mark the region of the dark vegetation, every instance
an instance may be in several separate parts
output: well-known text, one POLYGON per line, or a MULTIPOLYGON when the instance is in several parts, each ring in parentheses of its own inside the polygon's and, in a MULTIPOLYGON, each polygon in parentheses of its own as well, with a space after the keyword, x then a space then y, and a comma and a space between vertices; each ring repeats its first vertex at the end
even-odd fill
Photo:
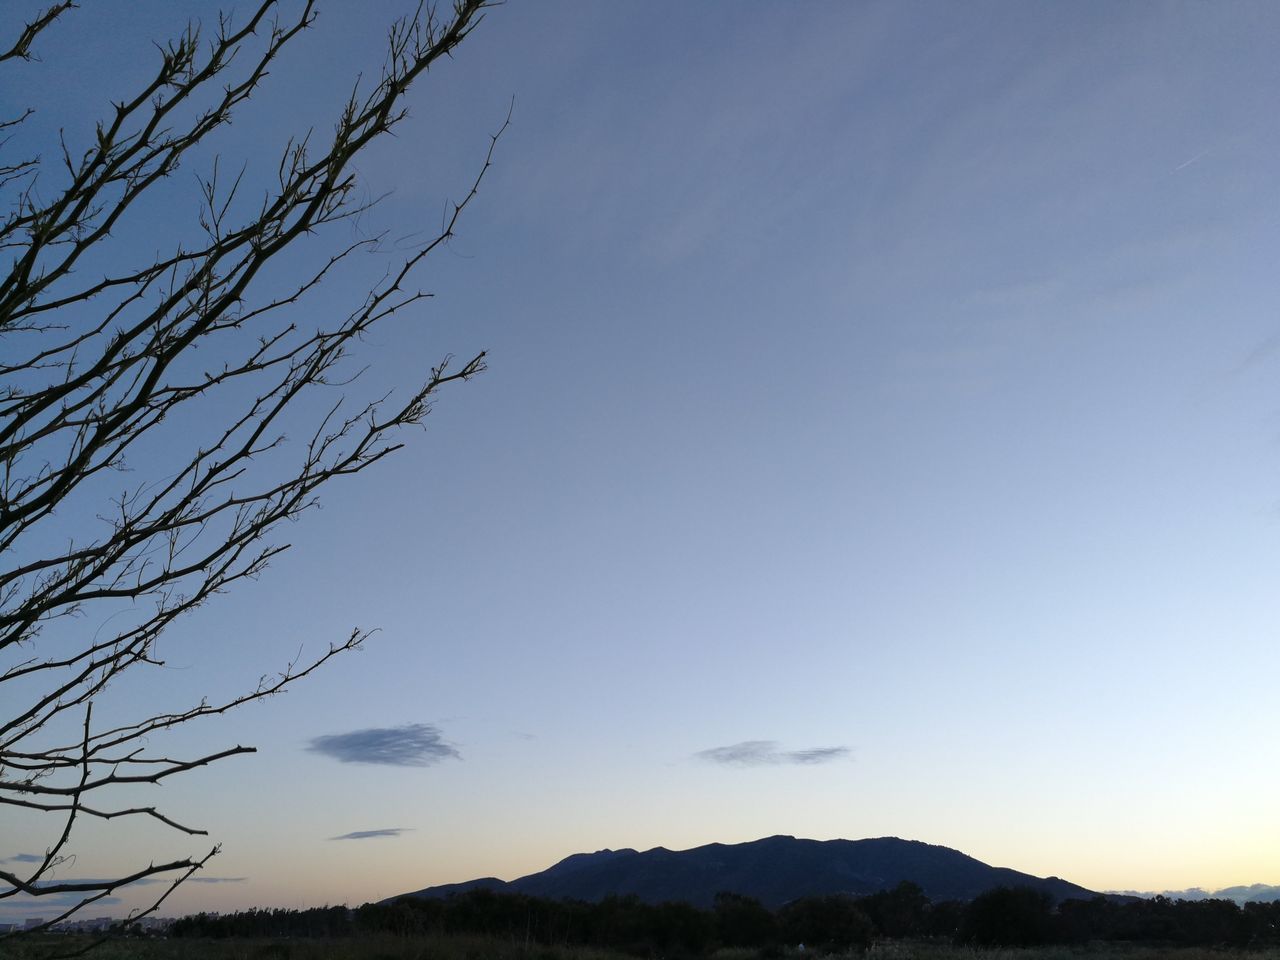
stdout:
POLYGON ((1280 901, 1239 905, 1227 900, 1175 901, 1162 898, 1121 902, 1102 897, 1053 903, 1045 893, 1027 888, 997 887, 969 901, 930 902, 917 884, 905 882, 890 890, 862 897, 832 895, 801 898, 773 911, 750 897, 721 892, 709 910, 676 901, 650 905, 633 896, 609 897, 597 903, 475 890, 440 899, 408 898, 353 909, 334 907, 305 910, 257 910, 221 916, 197 915, 174 922, 169 934, 176 938, 345 938, 379 936, 407 938, 477 936, 531 948, 586 947, 654 957, 703 957, 726 947, 756 951, 763 957, 780 957, 787 949, 803 943, 808 953, 840 953, 863 949, 883 940, 952 942, 975 947, 1073 945, 1102 941, 1177 946, 1256 948, 1280 946, 1280 901))

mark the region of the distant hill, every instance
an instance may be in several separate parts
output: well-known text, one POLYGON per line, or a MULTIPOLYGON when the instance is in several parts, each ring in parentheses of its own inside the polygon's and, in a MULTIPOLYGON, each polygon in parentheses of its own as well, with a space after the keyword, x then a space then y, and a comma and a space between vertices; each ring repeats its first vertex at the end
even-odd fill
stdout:
POLYGON ((1212 891, 1197 887, 1181 890, 1169 890, 1154 892, 1124 891, 1120 894, 1148 899, 1160 895, 1172 900, 1187 900, 1198 901, 1210 899, 1230 899, 1241 905, 1252 902, 1264 903, 1280 900, 1280 885, 1269 885, 1257 883, 1250 885, 1241 885, 1224 888, 1212 891))
POLYGON ((1024 886, 1047 892, 1055 900, 1095 897, 1096 893, 1056 877, 1043 878, 987 864, 947 847, 894 838, 819 841, 778 836, 740 844, 712 844, 677 852, 661 847, 642 852, 626 849, 572 855, 544 871, 506 882, 493 877, 427 888, 401 896, 440 897, 475 889, 520 893, 545 898, 596 901, 610 895, 635 895, 647 902, 682 901, 704 907, 710 906, 717 892, 728 891, 756 898, 771 909, 803 896, 833 894, 868 895, 908 880, 919 885, 931 900, 968 900, 996 886, 1024 886))

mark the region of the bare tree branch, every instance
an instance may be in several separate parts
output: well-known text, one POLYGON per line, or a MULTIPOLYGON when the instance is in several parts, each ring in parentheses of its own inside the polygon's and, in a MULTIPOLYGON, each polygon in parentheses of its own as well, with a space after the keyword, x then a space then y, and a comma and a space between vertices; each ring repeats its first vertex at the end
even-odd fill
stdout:
MULTIPOLYGON (((368 638, 359 628, 310 659, 301 657, 239 693, 166 711, 104 712, 108 689, 126 672, 164 665, 157 643, 170 624, 243 579, 256 577, 288 544, 273 540, 280 525, 308 511, 326 482, 365 470, 401 447, 400 430, 423 422, 440 390, 485 370, 483 351, 457 363, 447 356, 412 386, 362 380, 354 354, 370 331, 430 294, 409 286, 416 267, 453 236, 460 217, 477 194, 509 117, 491 139, 479 170, 436 234, 398 259, 358 302, 343 307, 316 301, 318 287, 360 253, 384 253, 379 236, 346 242, 296 277, 281 272, 281 254, 325 229, 363 214, 352 160, 405 118, 404 96, 415 80, 452 52, 483 17, 484 0, 455 0, 445 14, 428 5, 391 25, 382 73, 372 85, 354 85, 327 137, 308 132, 283 144, 261 199, 248 199, 249 167, 209 156, 210 138, 257 93, 283 50, 315 22, 315 0, 296 0, 285 17, 280 0, 262 0, 239 25, 222 16, 207 38, 196 25, 159 47, 159 64, 139 89, 116 101, 81 144, 68 131, 49 154, 0 162, 0 319, 0 806, 50 818, 50 841, 32 870, 0 870, 0 899, 72 895, 77 900, 47 927, 129 885, 165 876, 172 881, 146 914, 218 852, 152 863, 110 879, 60 879, 82 824, 142 817, 188 837, 206 834, 152 805, 110 799, 121 789, 154 784, 254 749, 240 745, 190 757, 152 747, 152 737, 276 694, 368 638), (164 253, 142 264, 122 262, 112 234, 143 214, 156 188, 192 157, 207 157, 207 172, 196 179, 196 208, 184 234, 158 240, 164 253), (85 264, 113 261, 103 273, 85 277, 85 264), (140 477, 129 472, 135 456, 149 465, 140 477)), ((37 62, 32 43, 77 4, 60 1, 28 22, 0 57, 20 67, 37 62)), ((1 149, 22 132, 30 111, 0 122, 1 149)))
POLYGON ((63 14, 77 5, 70 0, 63 0, 42 12, 33 20, 24 26, 18 38, 6 52, 0 53, 0 62, 12 59, 32 60, 31 45, 37 36, 63 14))

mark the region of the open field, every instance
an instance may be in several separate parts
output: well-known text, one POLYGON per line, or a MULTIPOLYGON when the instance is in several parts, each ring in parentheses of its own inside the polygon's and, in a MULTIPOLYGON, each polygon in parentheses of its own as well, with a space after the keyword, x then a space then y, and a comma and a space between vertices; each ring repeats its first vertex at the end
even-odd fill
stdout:
POLYGON ((1248 958, 1252 960, 1280 960, 1280 950, 1270 949, 1257 951, 1192 947, 1161 947, 1098 943, 1085 946, 1048 946, 1021 948, 976 948, 941 944, 881 943, 862 956, 885 960, 1166 960, 1227 960, 1231 958, 1248 958))
MULTIPOLYGON (((330 940, 125 940, 105 943, 86 955, 93 960, 342 960, 637 960, 628 954, 572 947, 542 948, 483 938, 402 938, 389 937, 330 940)), ((1254 951, 1207 948, 1170 948, 1116 944, 979 949, 939 943, 883 942, 866 951, 849 954, 849 958, 877 960, 1236 960, 1280 960, 1280 949, 1254 951)), ((89 942, 68 936, 5 944, 0 951, 5 960, 34 960, 72 951, 89 942)), ((749 950, 723 950, 711 955, 710 960, 760 960, 762 954, 749 950)), ((815 954, 789 950, 773 960, 798 960, 815 954)))

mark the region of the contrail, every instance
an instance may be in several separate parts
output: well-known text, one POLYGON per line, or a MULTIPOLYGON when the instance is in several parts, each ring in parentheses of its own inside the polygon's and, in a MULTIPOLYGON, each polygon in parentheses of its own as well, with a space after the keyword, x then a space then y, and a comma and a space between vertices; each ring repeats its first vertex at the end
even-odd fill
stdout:
POLYGON ((1171 172, 1177 172, 1198 161, 1210 151, 1206 149, 1190 159, 1176 166, 1171 172))

